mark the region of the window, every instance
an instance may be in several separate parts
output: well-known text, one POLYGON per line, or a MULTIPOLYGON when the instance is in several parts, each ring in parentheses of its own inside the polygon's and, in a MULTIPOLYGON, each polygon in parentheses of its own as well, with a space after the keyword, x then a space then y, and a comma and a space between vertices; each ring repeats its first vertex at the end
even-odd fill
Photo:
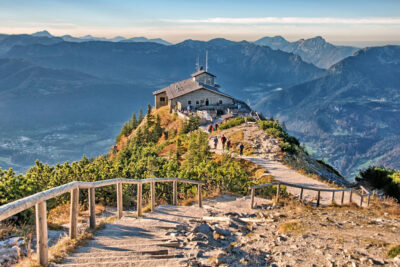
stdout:
POLYGON ((160 102, 165 102, 165 97, 160 97, 160 102))
POLYGON ((196 104, 197 105, 199 105, 199 101, 197 99, 196 104))
POLYGON ((191 101, 189 99, 188 104, 189 105, 191 105, 191 101))
POLYGON ((222 100, 219 100, 219 104, 222 104, 223 103, 222 100))

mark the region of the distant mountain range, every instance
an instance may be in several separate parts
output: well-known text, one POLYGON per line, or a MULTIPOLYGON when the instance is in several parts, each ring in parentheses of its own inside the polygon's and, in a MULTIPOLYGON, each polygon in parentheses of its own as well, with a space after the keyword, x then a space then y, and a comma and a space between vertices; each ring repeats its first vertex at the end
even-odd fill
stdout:
MULTIPOLYGON (((70 35, 64 35, 59 37, 64 41, 73 42, 77 42, 98 41, 121 42, 149 42, 161 44, 166 45, 171 45, 171 43, 164 40, 160 38, 149 39, 145 37, 140 37, 126 38, 121 36, 117 36, 112 38, 98 37, 96 37, 89 35, 84 36, 80 37, 74 37, 70 35)), ((45 30, 43 31, 37 32, 32 34, 32 36, 37 37, 44 37, 51 38, 56 37, 49 33, 49 32, 45 30)))
POLYGON ((358 170, 373 164, 400 169, 400 46, 385 46, 368 48, 360 50, 353 56, 345 59, 333 66, 321 77, 269 95, 255 106, 267 115, 273 115, 285 121, 287 128, 309 146, 320 156, 325 158, 346 176, 354 176, 358 170))
POLYGON ((44 67, 55 69, 68 69, 119 82, 147 84, 154 89, 160 88, 172 82, 189 77, 191 73, 195 71, 195 63, 198 56, 204 57, 207 49, 209 56, 209 62, 210 70, 216 74, 223 89, 236 96, 251 101, 277 88, 285 88, 320 76, 324 71, 311 64, 303 62, 299 56, 246 42, 234 42, 223 39, 215 39, 207 42, 188 40, 175 45, 167 46, 154 43, 108 42, 97 41, 76 43, 63 41, 50 45, 37 44, 22 46, 15 46, 6 53, 3 57, 12 58, 22 58, 44 67))
POLYGON ((298 55, 305 61, 313 64, 321 68, 328 68, 334 64, 347 57, 353 55, 353 53, 359 49, 359 48, 348 46, 336 46, 325 41, 322 37, 318 36, 313 38, 307 39, 301 39, 294 42, 290 42, 285 39, 281 36, 277 36, 273 37, 265 37, 258 40, 253 43, 260 45, 268 46, 275 50, 280 50, 298 55))
POLYGON ((210 71, 217 75, 217 80, 227 92, 252 103, 278 88, 284 88, 319 77, 324 71, 311 64, 303 62, 299 56, 246 42, 234 42, 222 39, 217 39, 206 42, 188 40, 178 44, 169 46, 148 42, 113 42, 107 41, 67 42, 57 37, 46 37, 47 33, 38 33, 39 36, 25 35, 6 36, 0 43, 4 50, 0 58, 0 123, 5 131, 0 132, 0 166, 23 170, 37 159, 47 162, 53 163, 79 159, 82 154, 91 151, 90 157, 107 152, 123 122, 127 120, 133 111, 137 112, 140 107, 145 108, 147 103, 153 103, 152 91, 163 87, 172 82, 189 77, 195 70, 196 56, 204 57, 206 49, 209 53, 210 71))

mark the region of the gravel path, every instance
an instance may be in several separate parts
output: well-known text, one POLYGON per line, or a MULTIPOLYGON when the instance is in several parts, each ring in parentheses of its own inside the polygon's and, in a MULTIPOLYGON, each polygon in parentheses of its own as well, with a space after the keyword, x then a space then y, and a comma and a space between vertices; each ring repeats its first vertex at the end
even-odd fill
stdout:
MULTIPOLYGON (((287 167, 281 163, 276 161, 272 161, 264 158, 254 157, 241 157, 244 159, 250 161, 263 167, 273 176, 276 180, 289 183, 293 183, 309 187, 321 189, 333 189, 332 187, 320 181, 311 178, 301 174, 287 167)), ((308 201, 316 202, 317 196, 317 191, 305 190, 303 192, 303 200, 308 201)), ((332 192, 321 192, 321 198, 320 203, 323 205, 327 205, 331 203, 332 199, 332 192)), ((298 188, 287 187, 287 191, 291 194, 295 196, 300 196, 300 189, 298 188)), ((341 203, 342 194, 341 192, 335 194, 334 198, 336 203, 341 203)), ((350 193, 345 191, 344 199, 344 203, 348 203, 350 198, 350 193)), ((354 194, 353 193, 352 200, 359 204, 360 197, 354 194)))
MULTIPOLYGON (((202 222, 203 218, 213 216, 221 212, 226 213, 250 214, 254 217, 258 211, 250 209, 250 197, 238 197, 227 195, 204 200, 202 209, 195 202, 193 206, 184 206, 162 205, 156 207, 155 211, 146 213, 140 219, 125 212, 122 218, 106 225, 104 229, 97 231, 95 237, 83 246, 79 247, 59 264, 52 264, 53 267, 58 266, 68 267, 77 266, 90 266, 94 267, 105 266, 111 267, 122 266, 188 266, 188 262, 195 262, 200 258, 207 260, 209 256, 202 256, 204 250, 195 243, 188 245, 188 235, 192 235, 193 227, 202 222)), ((266 204, 270 201, 256 198, 261 203, 266 204)), ((189 237, 191 241, 196 237, 189 237)))
MULTIPOLYGON (((297 172, 287 167, 278 161, 272 160, 258 156, 240 156, 232 153, 232 156, 241 158, 250 161, 263 167, 267 170, 269 174, 279 181, 301 185, 314 188, 329 189, 334 189, 331 186, 315 179, 308 177, 297 172)), ((317 197, 317 191, 305 190, 303 192, 303 199, 308 202, 316 203, 317 197)), ((321 192, 320 197, 321 197, 320 202, 321 205, 327 205, 331 204, 332 200, 332 192, 321 192)), ((223 153, 222 145, 220 141, 218 143, 216 149, 214 149, 214 144, 212 139, 210 139, 209 144, 212 152, 219 154, 223 153)), ((300 189, 297 188, 287 187, 287 192, 295 196, 300 196, 300 189)), ((342 194, 343 193, 339 192, 334 194, 334 199, 336 203, 341 203, 342 194)), ((350 199, 350 193, 345 191, 344 198, 344 203, 349 203, 350 199)), ((352 202, 359 203, 360 199, 359 195, 353 194, 352 197, 352 202)))

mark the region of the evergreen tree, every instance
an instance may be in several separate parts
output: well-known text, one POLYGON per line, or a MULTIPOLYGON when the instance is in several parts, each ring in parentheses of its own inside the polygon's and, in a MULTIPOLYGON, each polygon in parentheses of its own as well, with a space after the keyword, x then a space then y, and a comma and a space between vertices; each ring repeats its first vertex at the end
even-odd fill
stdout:
POLYGON ((156 120, 156 121, 153 128, 152 133, 153 138, 153 142, 157 142, 162 135, 163 131, 163 128, 161 126, 161 120, 159 115, 157 113, 156 120))
POLYGON ((137 122, 137 126, 142 122, 143 118, 143 111, 144 110, 140 109, 138 118, 137 122))
POLYGON ((136 115, 134 111, 132 115, 132 116, 129 122, 129 126, 130 130, 131 131, 135 129, 136 129, 137 125, 136 115))
POLYGON ((149 126, 152 126, 153 122, 153 116, 151 111, 152 109, 150 103, 149 105, 148 103, 146 116, 147 124, 149 124, 149 126))
POLYGON ((128 123, 126 122, 125 122, 122 129, 122 132, 124 136, 128 136, 130 133, 130 128, 128 123))

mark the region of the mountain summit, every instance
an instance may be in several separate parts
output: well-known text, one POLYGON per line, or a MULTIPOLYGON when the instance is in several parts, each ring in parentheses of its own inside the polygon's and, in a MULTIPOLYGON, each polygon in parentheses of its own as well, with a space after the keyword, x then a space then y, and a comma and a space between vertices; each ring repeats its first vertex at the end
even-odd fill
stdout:
POLYGON ((308 39, 301 39, 295 42, 290 42, 286 40, 281 36, 277 36, 273 37, 265 37, 258 40, 253 43, 260 45, 268 46, 275 50, 281 50, 287 52, 293 53, 300 56, 304 61, 311 63, 321 68, 328 68, 346 57, 350 56, 359 49, 355 47, 345 46, 336 46, 327 42, 320 36, 308 39))
POLYGON ((32 36, 39 37, 47 37, 49 38, 54 37, 54 36, 50 34, 47 30, 42 30, 44 31, 41 31, 31 34, 32 36))

